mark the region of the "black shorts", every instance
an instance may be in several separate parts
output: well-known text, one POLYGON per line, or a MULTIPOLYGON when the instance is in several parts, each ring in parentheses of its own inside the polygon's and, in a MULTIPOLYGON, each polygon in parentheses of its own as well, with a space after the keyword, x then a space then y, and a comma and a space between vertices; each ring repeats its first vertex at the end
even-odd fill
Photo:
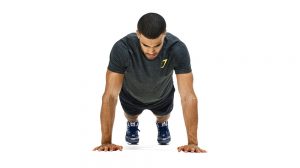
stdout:
POLYGON ((173 104, 175 88, 173 86, 173 88, 167 97, 163 99, 153 103, 146 104, 139 101, 134 98, 127 92, 123 89, 121 91, 119 95, 119 97, 122 107, 125 112, 126 113, 130 115, 138 115, 142 113, 145 109, 151 110, 155 115, 159 116, 163 116, 169 114, 173 109, 173 104))

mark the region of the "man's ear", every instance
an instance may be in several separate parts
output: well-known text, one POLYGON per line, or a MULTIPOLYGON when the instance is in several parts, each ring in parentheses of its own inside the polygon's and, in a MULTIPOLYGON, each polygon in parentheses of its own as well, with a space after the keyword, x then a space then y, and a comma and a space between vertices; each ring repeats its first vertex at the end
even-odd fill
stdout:
POLYGON ((139 40, 141 35, 141 34, 137 29, 136 34, 139 40))

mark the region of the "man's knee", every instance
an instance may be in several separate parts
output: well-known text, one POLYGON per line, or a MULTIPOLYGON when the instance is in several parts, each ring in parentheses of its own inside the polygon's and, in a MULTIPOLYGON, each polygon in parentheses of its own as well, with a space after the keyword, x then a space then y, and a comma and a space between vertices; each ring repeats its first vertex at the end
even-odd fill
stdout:
POLYGON ((163 122, 168 120, 170 116, 170 114, 168 114, 166 115, 161 116, 157 115, 156 114, 157 122, 162 123, 163 123, 163 122))
POLYGON ((125 112, 125 114, 124 112, 126 119, 127 117, 127 120, 131 122, 136 121, 139 115, 140 114, 136 115, 131 115, 125 112))

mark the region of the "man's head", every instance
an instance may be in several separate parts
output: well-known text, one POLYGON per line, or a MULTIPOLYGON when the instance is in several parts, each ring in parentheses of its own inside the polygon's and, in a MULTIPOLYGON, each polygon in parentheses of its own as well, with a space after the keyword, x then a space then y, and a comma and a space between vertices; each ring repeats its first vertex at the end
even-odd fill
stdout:
POLYGON ((137 29, 138 27, 137 34, 137 35, 140 41, 140 43, 142 50, 147 58, 151 60, 152 59, 156 58, 159 52, 162 48, 165 36, 166 30, 166 23, 164 19, 161 15, 154 13, 147 13, 140 18, 138 22, 137 29))

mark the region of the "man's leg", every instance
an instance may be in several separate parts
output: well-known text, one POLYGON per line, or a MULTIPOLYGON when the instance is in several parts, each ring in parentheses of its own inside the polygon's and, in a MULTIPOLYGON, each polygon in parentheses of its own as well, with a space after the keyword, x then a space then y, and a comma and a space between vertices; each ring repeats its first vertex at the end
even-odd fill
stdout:
POLYGON ((170 114, 165 115, 161 116, 156 115, 157 119, 156 126, 157 124, 158 134, 157 140, 160 145, 165 145, 169 143, 171 139, 170 133, 168 127, 168 120, 170 116, 170 114))
POLYGON ((139 137, 138 133, 140 130, 138 128, 139 124, 138 119, 137 121, 139 115, 132 115, 128 114, 125 112, 124 114, 128 121, 127 124, 127 129, 125 139, 129 144, 137 144, 139 141, 139 137))
POLYGON ((126 113, 124 113, 126 118, 129 122, 133 122, 137 121, 138 117, 140 114, 136 115, 130 115, 125 112, 126 113))
POLYGON ((162 123, 168 120, 170 116, 170 114, 166 114, 168 115, 161 116, 155 115, 157 119, 157 123, 162 123))
POLYGON ((174 90, 173 90, 166 99, 163 100, 153 106, 153 108, 151 108, 151 110, 155 115, 157 119, 156 125, 157 125, 158 132, 157 141, 159 144, 164 145, 168 144, 171 140, 170 132, 168 126, 168 120, 170 116, 170 114, 173 108, 174 90))
POLYGON ((138 119, 137 121, 139 115, 141 114, 144 109, 142 105, 138 102, 130 95, 124 90, 122 89, 119 95, 120 102, 123 109, 125 113, 124 114, 128 121, 127 122, 127 129, 125 137, 126 142, 127 142, 130 144, 136 144, 139 142, 139 138, 138 131, 139 133, 138 124, 139 126, 138 119))

